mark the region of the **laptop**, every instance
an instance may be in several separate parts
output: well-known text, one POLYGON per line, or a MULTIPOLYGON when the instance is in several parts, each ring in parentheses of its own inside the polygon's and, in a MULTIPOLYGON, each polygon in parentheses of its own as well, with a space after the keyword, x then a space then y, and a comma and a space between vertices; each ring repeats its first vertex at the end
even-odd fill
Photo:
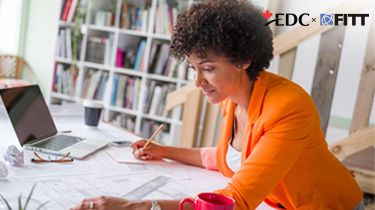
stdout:
POLYGON ((66 155, 69 151, 72 158, 81 159, 101 148, 107 145, 107 141, 85 138, 58 133, 54 122, 38 85, 29 85, 31 86, 16 87, 14 88, 0 89, 0 94, 16 134, 20 143, 24 148, 47 153, 61 155, 66 155))

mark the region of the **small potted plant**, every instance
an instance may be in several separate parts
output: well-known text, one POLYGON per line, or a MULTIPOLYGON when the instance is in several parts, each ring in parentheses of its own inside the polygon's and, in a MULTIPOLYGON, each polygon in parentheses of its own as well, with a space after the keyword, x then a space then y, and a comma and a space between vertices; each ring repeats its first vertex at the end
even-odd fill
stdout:
MULTIPOLYGON (((38 202, 30 197, 32 196, 36 184, 34 184, 30 192, 29 196, 28 196, 24 205, 23 207, 22 204, 22 195, 19 196, 18 199, 18 207, 15 207, 15 206, 12 208, 11 204, 17 203, 17 202, 13 202, 10 204, 0 193, 0 204, 3 204, 3 207, 0 209, 7 210, 17 210, 15 209, 22 210, 26 210, 29 205, 30 201, 38 202)), ((37 209, 35 210, 39 210, 43 209, 43 205, 44 207, 48 202, 48 201, 42 204, 39 203, 34 205, 33 207, 37 209)))

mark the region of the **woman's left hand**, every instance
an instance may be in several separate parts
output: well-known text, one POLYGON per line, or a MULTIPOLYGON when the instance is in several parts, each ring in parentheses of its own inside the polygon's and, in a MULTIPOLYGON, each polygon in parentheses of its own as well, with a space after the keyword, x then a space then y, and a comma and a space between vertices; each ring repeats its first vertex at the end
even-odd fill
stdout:
POLYGON ((89 209, 110 210, 117 210, 122 209, 126 210, 141 209, 150 209, 151 207, 151 200, 150 202, 150 206, 149 208, 145 207, 148 206, 145 200, 141 203, 142 202, 128 200, 116 197, 102 196, 98 197, 88 198, 85 199, 76 206, 75 207, 70 209, 71 210, 85 210, 89 209))

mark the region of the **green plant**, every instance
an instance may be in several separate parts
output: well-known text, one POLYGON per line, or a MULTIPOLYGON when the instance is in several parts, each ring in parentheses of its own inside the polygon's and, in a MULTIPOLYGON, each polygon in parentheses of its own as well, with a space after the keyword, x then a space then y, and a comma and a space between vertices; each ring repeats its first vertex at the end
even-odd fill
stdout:
MULTIPOLYGON (((22 193, 18 198, 18 210, 26 210, 28 204, 30 200, 36 185, 36 183, 35 183, 32 188, 28 197, 24 206, 23 208, 22 205, 22 201, 21 203, 22 193)), ((8 210, 13 210, 6 199, 0 194, 0 197, 5 204, 7 206, 8 210)), ((43 206, 47 204, 50 201, 48 201, 44 203, 39 206, 36 210, 40 210, 43 206)))
POLYGON ((111 11, 114 16, 116 12, 116 10, 117 0, 111 0, 112 6, 112 7, 111 11))
MULTIPOLYGON (((72 39, 73 45, 72 61, 76 61, 78 57, 78 48, 79 42, 82 38, 81 28, 80 27, 82 23, 83 25, 83 19, 88 12, 91 11, 93 3, 93 0, 90 0, 88 4, 89 5, 83 4, 78 4, 76 11, 76 14, 74 20, 74 31, 72 39)), ((76 64, 76 62, 72 62, 73 68, 76 64)))

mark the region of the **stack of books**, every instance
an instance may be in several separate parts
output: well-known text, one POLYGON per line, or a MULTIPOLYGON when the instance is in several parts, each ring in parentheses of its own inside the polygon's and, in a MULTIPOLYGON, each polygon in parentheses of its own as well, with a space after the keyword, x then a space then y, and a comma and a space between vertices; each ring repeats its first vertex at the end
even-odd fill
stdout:
POLYGON ((101 70, 99 70, 91 69, 87 71, 82 84, 81 91, 81 98, 83 98, 93 100, 103 100, 105 92, 107 88, 107 82, 109 74, 109 72, 101 70))
POLYGON ((109 64, 111 60, 111 54, 113 42, 113 35, 111 32, 108 37, 108 38, 95 37, 89 36, 88 38, 86 54, 86 61, 102 64, 106 65, 110 65, 109 64))
POLYGON ((127 3, 123 3, 122 5, 121 22, 120 27, 124 29, 128 29, 142 32, 146 32, 147 31, 147 27, 149 15, 150 8, 139 8, 135 7, 131 4, 127 3))
POLYGON ((172 83, 164 83, 153 80, 151 80, 147 86, 147 90, 145 94, 144 93, 143 108, 143 112, 152 115, 156 115, 160 116, 167 117, 167 112, 165 112, 165 108, 166 100, 167 95, 172 92, 176 89, 176 84, 172 83))
POLYGON ((55 64, 53 81, 52 90, 54 92, 62 93, 70 96, 74 96, 75 94, 75 87, 76 81, 78 74, 78 69, 77 67, 71 68, 71 66, 69 65, 65 65, 56 62, 55 64))
POLYGON ((170 77, 177 77, 177 75, 178 61, 172 57, 171 58, 169 44, 165 43, 164 44, 160 44, 154 43, 151 48, 148 66, 148 73, 154 73, 152 74, 162 75, 170 77))
POLYGON ((95 13, 95 15, 94 24, 100 26, 113 26, 114 24, 115 19, 113 18, 115 17, 112 13, 112 12, 100 10, 95 13))
MULTIPOLYGON (((77 11, 78 4, 79 0, 62 0, 62 4, 60 16, 60 20, 63 21, 67 22, 69 23, 73 21, 76 15, 77 11)), ((85 4, 85 0, 81 0, 81 5, 83 5, 85 4)))
POLYGON ((111 101, 111 105, 121 107, 128 109, 137 110, 139 94, 141 87, 141 79, 138 77, 131 77, 126 75, 120 74, 122 75, 115 74, 114 77, 113 84, 111 101))
POLYGON ((169 1, 163 0, 158 0, 158 5, 156 11, 155 32, 156 34, 160 34, 171 35, 173 32, 173 28, 179 12, 178 13, 177 5, 178 5, 175 0, 167 0, 169 1))
MULTIPOLYGON (((56 56, 61 58, 72 59, 72 41, 73 33, 71 29, 69 28, 61 28, 59 31, 58 37, 56 41, 56 50, 55 54, 56 56)), ((82 40, 80 38, 78 45, 78 50, 77 59, 79 60, 80 51, 81 51, 82 40)))
POLYGON ((139 46, 130 46, 125 49, 125 50, 121 48, 118 48, 117 53, 116 67, 123 68, 127 68, 142 72, 144 68, 143 63, 144 65, 144 57, 145 52, 146 40, 141 40, 139 46))

